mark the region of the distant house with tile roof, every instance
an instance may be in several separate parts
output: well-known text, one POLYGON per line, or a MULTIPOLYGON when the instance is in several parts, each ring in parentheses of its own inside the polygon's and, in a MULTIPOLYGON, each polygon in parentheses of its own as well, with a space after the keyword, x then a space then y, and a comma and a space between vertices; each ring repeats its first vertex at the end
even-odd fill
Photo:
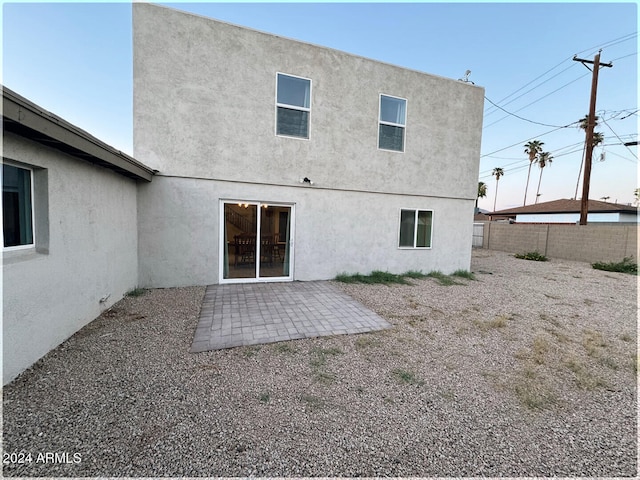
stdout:
MULTIPOLYGON (((561 199, 552 201, 487 213, 493 220, 506 218, 517 223, 559 223, 574 224, 580 220, 581 200, 567 199, 561 199)), ((594 200, 589 200, 587 222, 592 223, 637 223, 638 209, 630 205, 605 202, 594 200)))

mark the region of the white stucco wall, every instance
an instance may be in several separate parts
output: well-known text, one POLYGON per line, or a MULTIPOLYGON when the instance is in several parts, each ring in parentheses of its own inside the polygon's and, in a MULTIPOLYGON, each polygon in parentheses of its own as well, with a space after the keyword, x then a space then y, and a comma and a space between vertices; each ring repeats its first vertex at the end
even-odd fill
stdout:
MULTIPOLYGON (((7 162, 11 159, 36 168, 36 182, 46 179, 48 186, 48 213, 40 210, 35 213, 41 219, 45 216, 45 233, 40 222, 37 236, 46 242, 38 244, 38 250, 3 251, 3 384, 7 383, 49 351, 97 316, 137 285, 137 238, 136 183, 118 174, 5 132, 3 146, 3 155, 7 162), (99 299, 108 295, 107 301, 101 304, 99 299)), ((42 204, 42 185, 36 185, 36 207, 42 204)))
MULTIPOLYGON (((580 221, 580 213, 566 213, 564 214, 524 214, 516 215, 516 223, 575 223, 580 221)), ((614 222, 635 222, 637 218, 636 216, 628 214, 623 214, 616 212, 612 212, 610 213, 588 213, 587 218, 587 223, 614 222)))
POLYGON ((146 287, 163 287, 214 284, 219 282, 219 199, 238 199, 295 204, 295 224, 293 276, 295 280, 314 280, 334 278, 338 273, 368 273, 374 270, 387 270, 396 274, 411 270, 452 272, 458 269, 470 269, 474 202, 437 198, 329 190, 309 186, 287 187, 156 176, 152 183, 139 185, 138 200, 139 217, 140 267, 140 285, 146 287), (398 249, 399 216, 401 208, 433 210, 432 249, 398 249))
POLYGON ((469 269, 473 210, 476 201, 484 89, 475 86, 240 27, 154 5, 137 3, 133 5, 134 85, 134 157, 160 172, 151 184, 139 187, 140 281, 145 287, 218 283, 219 199, 224 198, 296 203, 296 227, 294 280, 328 279, 340 272, 386 269, 392 271, 469 269), (277 72, 308 78, 312 81, 310 136, 308 140, 280 137, 275 134, 277 72), (380 93, 407 99, 405 153, 377 149, 380 93), (434 209, 434 249, 427 251, 397 250, 399 208, 434 209), (308 176, 315 184, 305 189, 298 180, 308 176))

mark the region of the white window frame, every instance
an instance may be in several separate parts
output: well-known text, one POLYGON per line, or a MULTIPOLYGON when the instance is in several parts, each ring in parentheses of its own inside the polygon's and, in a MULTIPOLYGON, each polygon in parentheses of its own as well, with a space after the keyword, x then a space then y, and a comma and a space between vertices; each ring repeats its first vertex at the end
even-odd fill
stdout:
POLYGON ((397 245, 398 249, 413 250, 429 250, 433 248, 434 213, 434 210, 421 208, 400 208, 398 214, 398 233, 396 245, 397 245), (429 246, 424 247, 416 246, 418 230, 418 212, 431 212, 431 224, 429 240, 429 246), (402 211, 414 211, 413 242, 413 246, 400 246, 400 237, 402 225, 402 211))
POLYGON ((30 184, 31 206, 31 219, 32 243, 28 244, 8 247, 4 247, 4 226, 2 232, 2 251, 7 252, 30 249, 34 249, 36 244, 35 200, 34 177, 34 169, 25 165, 9 161, 3 158, 2 160, 2 164, 10 165, 15 168, 19 168, 30 172, 30 184))
POLYGON ((312 79, 283 72, 276 72, 275 93, 275 118, 274 127, 275 135, 279 137, 296 139, 309 141, 311 135, 311 108, 313 96, 313 84, 312 79), (309 81, 309 108, 278 102, 278 76, 281 75, 309 81), (304 137, 292 135, 284 135, 278 133, 278 108, 280 107, 295 110, 308 112, 308 136, 304 137))
POLYGON ((377 127, 377 144, 378 150, 389 152, 404 153, 406 149, 407 127, 406 128, 408 113, 408 100, 405 98, 387 94, 383 93, 379 93, 379 100, 378 104, 379 108, 379 111, 377 127), (391 122, 384 121, 381 119, 382 107, 382 96, 405 101, 405 107, 404 124, 400 124, 391 122), (398 150, 382 148, 380 146, 380 125, 387 125, 391 126, 400 127, 403 129, 403 135, 402 150, 398 150))

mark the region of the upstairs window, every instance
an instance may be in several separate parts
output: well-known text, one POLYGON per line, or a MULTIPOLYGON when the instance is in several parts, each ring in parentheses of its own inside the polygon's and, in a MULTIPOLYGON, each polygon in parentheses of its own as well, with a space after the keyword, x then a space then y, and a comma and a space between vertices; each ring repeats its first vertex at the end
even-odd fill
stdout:
POLYGON ((277 73, 277 80, 276 109, 276 134, 279 135, 309 139, 310 103, 311 105, 311 80, 303 78, 277 73))
POLYGON ((424 210, 402 209, 400 217, 399 248, 430 248, 432 237, 432 222, 433 212, 429 210, 424 210))
POLYGON ((386 95, 380 95, 379 126, 378 146, 380 149, 404 152, 406 117, 406 100, 399 98, 386 95))
POLYGON ((34 245, 32 194, 33 190, 32 183, 33 174, 30 169, 21 168, 3 163, 2 174, 2 190, 3 236, 5 248, 30 246, 34 245))

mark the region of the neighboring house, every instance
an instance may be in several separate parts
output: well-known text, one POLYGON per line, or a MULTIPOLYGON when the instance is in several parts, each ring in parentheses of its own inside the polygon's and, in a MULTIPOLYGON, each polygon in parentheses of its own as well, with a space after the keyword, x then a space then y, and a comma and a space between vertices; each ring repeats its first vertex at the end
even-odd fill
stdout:
MULTIPOLYGON (((507 218, 517 223, 567 223, 574 224, 580 221, 581 200, 561 199, 547 202, 488 213, 493 220, 507 218)), ((587 223, 636 223, 638 218, 638 209, 632 206, 592 200, 588 200, 588 206, 587 223)))
POLYGON ((137 219, 136 199, 138 182, 145 183, 151 180, 152 170, 6 88, 3 88, 3 152, 2 156, 3 270, 2 298, 3 304, 3 384, 7 383, 45 354, 92 320, 138 284, 137 219))
POLYGON ((340 272, 439 270, 446 272, 470 268, 473 215, 477 189, 484 89, 463 82, 447 79, 145 3, 133 3, 134 94, 134 156, 159 172, 151 183, 138 186, 138 226, 141 287, 163 287, 239 282, 331 279, 340 272))

